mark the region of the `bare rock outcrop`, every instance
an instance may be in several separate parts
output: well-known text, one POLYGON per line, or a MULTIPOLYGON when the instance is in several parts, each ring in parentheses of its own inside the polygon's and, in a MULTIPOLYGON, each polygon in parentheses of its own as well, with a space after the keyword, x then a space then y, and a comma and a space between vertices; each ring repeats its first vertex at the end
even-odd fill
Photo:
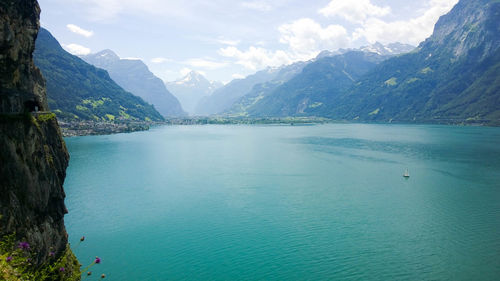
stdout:
POLYGON ((64 202, 65 194, 63 188, 69 157, 55 115, 50 113, 46 102, 45 83, 40 71, 34 66, 32 53, 35 47, 35 40, 40 26, 39 21, 40 8, 36 0, 2 0, 0 4, 0 238, 15 233, 18 240, 28 242, 34 254, 33 263, 38 266, 49 260, 50 252, 54 251, 56 255, 61 255, 67 247, 67 235, 64 225, 64 215, 67 211, 64 202))

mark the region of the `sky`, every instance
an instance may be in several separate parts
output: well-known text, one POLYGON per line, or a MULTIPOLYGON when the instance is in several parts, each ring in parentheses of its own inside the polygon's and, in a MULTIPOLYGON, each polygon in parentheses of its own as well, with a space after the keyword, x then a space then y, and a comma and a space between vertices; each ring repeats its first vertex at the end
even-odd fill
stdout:
POLYGON ((165 81, 175 81, 193 69, 203 74, 209 79, 226 83, 233 79, 244 77, 269 66, 273 67, 312 59, 322 50, 333 51, 340 48, 355 48, 377 42, 386 43, 398 42, 416 45, 432 34, 433 28, 439 17, 450 10, 459 0, 276 0, 110 0, 39 0, 41 8, 41 25, 50 31, 66 50, 77 55, 93 53, 110 48, 122 58, 142 59, 154 74, 165 81))

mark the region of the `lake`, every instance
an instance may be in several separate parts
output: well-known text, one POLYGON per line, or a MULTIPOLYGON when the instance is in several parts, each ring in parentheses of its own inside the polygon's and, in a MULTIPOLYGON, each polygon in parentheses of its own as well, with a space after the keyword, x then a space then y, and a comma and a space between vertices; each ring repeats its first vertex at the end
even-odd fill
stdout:
POLYGON ((65 184, 66 202, 69 212, 65 219, 72 247, 84 268, 98 255, 103 263, 91 267, 93 281, 103 272, 108 280, 439 280, 498 280, 500 273, 500 128, 409 125, 330 124, 309 126, 163 126, 139 133, 66 138, 71 157, 65 184), (407 167, 410 173, 409 180, 402 176, 407 167), (83 234, 86 240, 78 243, 83 234))

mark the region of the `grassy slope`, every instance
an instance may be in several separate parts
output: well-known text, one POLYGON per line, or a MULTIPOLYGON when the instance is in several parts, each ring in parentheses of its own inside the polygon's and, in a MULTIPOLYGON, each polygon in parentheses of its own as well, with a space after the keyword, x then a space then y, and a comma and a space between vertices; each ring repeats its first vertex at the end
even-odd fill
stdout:
POLYGON ((36 49, 34 53, 35 64, 40 68, 47 82, 47 94, 50 108, 61 118, 69 120, 94 120, 103 121, 116 119, 147 120, 152 120, 156 121, 163 120, 162 116, 156 111, 152 105, 146 103, 140 98, 125 91, 114 82, 104 70, 97 68, 66 52, 47 30, 41 29, 36 42, 36 49))

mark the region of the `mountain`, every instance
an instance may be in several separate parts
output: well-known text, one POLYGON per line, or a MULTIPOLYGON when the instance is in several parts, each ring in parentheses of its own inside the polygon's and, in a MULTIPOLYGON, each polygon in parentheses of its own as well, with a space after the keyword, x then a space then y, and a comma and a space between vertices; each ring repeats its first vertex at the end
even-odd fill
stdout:
POLYGON ((248 112, 251 108, 257 104, 264 98, 271 94, 274 90, 288 81, 298 74, 301 73, 304 68, 309 62, 298 62, 290 65, 280 67, 275 71, 276 75, 274 76, 272 80, 263 83, 255 84, 250 91, 243 96, 236 100, 231 107, 227 109, 224 113, 233 116, 248 116, 248 112))
POLYGON ((227 114, 233 116, 248 116, 251 107, 256 107, 258 102, 268 96, 280 86, 301 72, 303 68, 307 65, 323 58, 339 55, 355 51, 360 51, 374 53, 378 54, 382 57, 386 58, 413 50, 415 47, 406 44, 396 43, 385 45, 378 43, 358 49, 341 49, 337 51, 323 51, 315 59, 305 62, 300 62, 275 68, 269 68, 258 72, 243 79, 234 80, 224 87, 215 92, 212 96, 201 100, 197 108, 199 114, 206 115, 221 113, 227 114))
MULTIPOLYGON (((435 26, 433 34, 410 53, 401 54, 385 60, 377 64, 371 64, 365 61, 362 54, 343 50, 338 53, 330 53, 324 52, 301 73, 258 100, 251 108, 246 108, 246 114, 250 116, 319 116, 342 120, 355 120, 369 122, 416 122, 500 124, 500 11, 500 0, 461 0, 450 12, 439 19, 435 26)), ((400 45, 381 48, 380 44, 360 49, 385 58, 384 50, 391 54, 402 49, 400 45)))
POLYGON ((275 80, 276 83, 282 82, 289 79, 299 71, 303 67, 304 63, 298 63, 291 66, 285 66, 277 68, 268 68, 242 79, 235 79, 223 87, 217 90, 210 96, 204 98, 197 104, 196 113, 200 115, 208 115, 220 113, 231 109, 235 102, 250 92, 255 85, 275 80))
POLYGON ((65 51, 51 34, 45 29, 41 28, 37 38, 34 58, 35 64, 40 68, 46 81, 49 107, 56 113, 58 117, 67 120, 108 120, 123 119, 160 121, 164 118, 149 104, 140 98, 124 90, 111 79, 106 71, 95 67, 85 62, 81 59, 65 51))
POLYGON ((367 52, 375 53, 379 55, 386 56, 393 56, 411 52, 415 49, 415 46, 410 45, 397 42, 384 45, 378 42, 375 43, 371 45, 367 46, 365 46, 360 48, 360 51, 367 52))
POLYGON ((449 13, 441 17, 436 24, 432 36, 421 43, 417 49, 411 53, 387 60, 359 80, 357 84, 327 106, 328 116, 338 119, 391 122, 389 121, 410 122, 439 122, 446 123, 469 122, 493 124, 500 124, 500 2, 495 0, 461 0, 449 13))
POLYGON ((81 57, 85 61, 97 67, 107 70, 112 79, 125 90, 144 99, 147 102, 153 104, 158 111, 165 117, 174 117, 186 115, 179 102, 167 89, 161 79, 155 76, 141 60, 135 59, 120 59, 112 50, 104 50, 95 54, 86 55, 81 57))
POLYGON ((179 100, 183 108, 190 114, 194 114, 196 106, 200 100, 204 97, 211 95, 215 90, 223 86, 222 82, 213 82, 209 81, 201 74, 195 71, 190 71, 187 75, 180 79, 173 82, 166 83, 166 86, 171 93, 179 100))
POLYGON ((245 108, 245 115, 254 116, 269 116, 324 115, 325 104, 328 104, 331 99, 341 94, 350 87, 355 84, 355 81, 370 70, 374 68, 377 64, 386 59, 386 57, 375 53, 358 51, 351 51, 339 55, 322 57, 306 65, 301 72, 289 80, 273 87, 268 83, 259 85, 250 93, 243 98, 246 99, 252 99, 255 101, 252 105, 245 108))
POLYGON ((301 62, 280 68, 285 75, 280 75, 274 80, 264 83, 255 85, 251 91, 236 101, 230 109, 224 112, 231 116, 278 116, 312 114, 324 114, 322 105, 334 96, 338 95, 354 84, 354 81, 370 70, 377 64, 390 57, 413 50, 414 46, 398 43, 383 45, 375 42, 375 44, 357 49, 341 49, 337 51, 323 51, 313 60, 306 62, 301 62), (308 104, 307 99, 316 101, 308 104))
POLYGON ((349 49, 341 49, 334 51, 330 51, 326 50, 321 52, 316 59, 318 59, 329 56, 333 56, 337 55, 344 54, 351 51, 360 51, 374 53, 384 56, 393 56, 411 52, 417 47, 410 45, 397 42, 384 45, 378 42, 376 43, 358 48, 357 49, 353 48, 349 49))

